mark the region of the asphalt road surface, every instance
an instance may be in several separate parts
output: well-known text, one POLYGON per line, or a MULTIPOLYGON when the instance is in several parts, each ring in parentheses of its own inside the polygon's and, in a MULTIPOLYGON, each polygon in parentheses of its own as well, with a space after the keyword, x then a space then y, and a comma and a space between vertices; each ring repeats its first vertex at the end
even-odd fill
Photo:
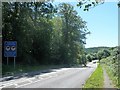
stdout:
POLYGON ((96 68, 97 67, 97 63, 90 62, 92 63, 87 64, 87 67, 80 67, 68 68, 64 68, 56 70, 53 71, 53 72, 40 76, 36 76, 36 78, 29 79, 29 80, 28 84, 27 82, 23 82, 22 84, 18 84, 17 87, 18 88, 82 88, 85 83, 85 82, 90 76, 96 68), (24 83, 26 84, 23 84, 24 83))

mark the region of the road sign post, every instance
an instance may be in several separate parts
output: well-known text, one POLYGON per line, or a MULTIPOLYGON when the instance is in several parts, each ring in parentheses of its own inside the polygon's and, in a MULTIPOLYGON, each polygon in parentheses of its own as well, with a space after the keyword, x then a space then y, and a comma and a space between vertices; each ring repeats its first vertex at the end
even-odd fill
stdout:
POLYGON ((7 66, 8 64, 8 56, 7 58, 7 66))
POLYGON ((14 57, 14 69, 15 67, 15 59, 17 55, 17 42, 15 41, 5 41, 4 44, 4 57, 7 57, 7 66, 8 64, 8 57, 14 57))
POLYGON ((15 62, 16 64, 15 60, 15 56, 14 59, 14 69, 15 67, 15 62))

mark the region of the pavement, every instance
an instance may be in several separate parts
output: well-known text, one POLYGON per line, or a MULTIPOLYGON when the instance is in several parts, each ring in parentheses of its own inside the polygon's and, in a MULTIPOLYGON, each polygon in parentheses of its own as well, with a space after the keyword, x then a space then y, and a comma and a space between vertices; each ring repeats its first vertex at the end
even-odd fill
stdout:
POLYGON ((10 76, 15 79, 7 80, 3 80, 0 85, 0 88, 82 88, 84 85, 86 81, 94 71, 96 69, 97 65, 97 63, 96 63, 91 62, 87 64, 87 67, 77 67, 67 68, 63 68, 47 70, 42 71, 42 75, 41 72, 35 72, 28 76, 27 73, 23 76, 18 78, 17 78, 10 76))

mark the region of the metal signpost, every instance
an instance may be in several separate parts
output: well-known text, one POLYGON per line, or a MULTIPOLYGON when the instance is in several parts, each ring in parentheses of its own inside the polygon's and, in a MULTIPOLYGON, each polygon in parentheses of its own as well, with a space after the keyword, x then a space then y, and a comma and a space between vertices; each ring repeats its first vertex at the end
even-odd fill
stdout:
POLYGON ((5 41, 4 44, 4 57, 7 57, 7 66, 8 64, 8 57, 14 57, 14 69, 15 67, 15 59, 17 55, 17 42, 15 41, 5 41))

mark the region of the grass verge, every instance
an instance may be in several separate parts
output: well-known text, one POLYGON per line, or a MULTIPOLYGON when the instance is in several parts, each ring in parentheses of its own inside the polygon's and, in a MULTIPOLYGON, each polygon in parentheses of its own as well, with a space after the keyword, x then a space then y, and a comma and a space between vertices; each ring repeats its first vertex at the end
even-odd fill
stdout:
POLYGON ((84 88, 103 88, 104 83, 104 79, 103 72, 102 68, 100 64, 99 63, 97 68, 86 82, 84 86, 84 88))

